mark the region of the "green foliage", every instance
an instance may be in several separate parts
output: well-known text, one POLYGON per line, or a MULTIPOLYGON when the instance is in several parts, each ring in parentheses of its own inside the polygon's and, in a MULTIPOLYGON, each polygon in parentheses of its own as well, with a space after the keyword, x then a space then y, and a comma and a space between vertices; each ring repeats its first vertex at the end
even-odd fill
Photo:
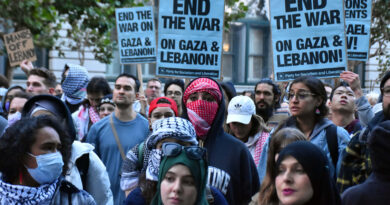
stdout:
POLYGON ((86 48, 91 48, 97 60, 104 63, 109 63, 113 57, 113 51, 116 47, 115 34, 115 8, 125 7, 142 6, 142 4, 137 4, 132 0, 125 0, 121 1, 113 0, 85 0, 81 1, 73 0, 57 0, 55 3, 55 7, 57 8, 60 15, 64 19, 61 21, 69 23, 70 27, 66 29, 67 32, 66 37, 73 40, 71 41, 67 40, 62 40, 57 48, 55 49, 60 51, 60 55, 64 54, 61 49, 65 46, 73 51, 78 51, 79 55, 80 64, 84 63, 86 48))
MULTIPOLYGON (((26 28, 30 29, 34 37, 34 43, 36 47, 54 49, 58 51, 60 56, 64 56, 66 48, 78 52, 79 56, 80 64, 84 64, 85 52, 91 49, 96 59, 104 63, 109 63, 113 57, 113 50, 117 49, 116 40, 115 17, 115 8, 141 6, 150 0, 139 1, 131 0, 0 0, 0 27, 5 28, 5 32, 8 33, 26 28), (66 31, 66 34, 60 33, 61 29, 66 31)), ((225 28, 228 28, 228 23, 244 17, 249 8, 238 0, 226 0, 225 4, 227 8, 232 8, 232 12, 225 14, 225 28)), ((0 55, 5 54, 5 48, 0 48, 0 55)), ((4 33, 0 33, 0 37, 2 41, 4 33)))
POLYGON ((241 0, 225 0, 225 8, 232 8, 232 12, 225 12, 224 19, 224 24, 225 30, 228 30, 229 28, 229 23, 245 17, 247 10, 248 12, 248 7, 242 2, 239 1, 241 0))
MULTIPOLYGON (((11 32, 21 30, 26 28, 30 29, 34 37, 34 44, 38 47, 52 47, 59 36, 57 32, 61 29, 61 25, 53 25, 58 17, 58 12, 52 4, 52 0, 27 0, 23 1, 15 0, 0 0, 0 27, 4 27, 4 30, 0 31, 0 38, 2 42, 3 35, 11 32)), ((0 55, 5 54, 5 48, 2 47, 0 50, 0 55)))
POLYGON ((370 57, 377 57, 379 64, 378 71, 381 71, 378 77, 378 81, 390 67, 390 56, 386 49, 390 42, 390 29, 389 25, 390 25, 390 0, 374 0, 373 8, 372 13, 372 17, 373 21, 371 29, 371 36, 370 41, 371 45, 375 45, 376 49, 374 53, 370 54, 370 57))

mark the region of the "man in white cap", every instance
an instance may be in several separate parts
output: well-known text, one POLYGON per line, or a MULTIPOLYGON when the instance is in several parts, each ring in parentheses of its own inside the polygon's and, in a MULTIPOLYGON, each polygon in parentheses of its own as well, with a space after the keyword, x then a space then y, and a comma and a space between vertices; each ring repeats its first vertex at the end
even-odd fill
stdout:
POLYGON ((263 146, 267 139, 269 135, 269 130, 266 126, 264 120, 258 115, 256 115, 256 109, 255 105, 253 101, 250 97, 246 96, 235 96, 230 102, 228 106, 228 114, 226 122, 229 126, 231 130, 231 134, 240 140, 246 145, 250 152, 257 167, 259 162, 260 156, 263 146))

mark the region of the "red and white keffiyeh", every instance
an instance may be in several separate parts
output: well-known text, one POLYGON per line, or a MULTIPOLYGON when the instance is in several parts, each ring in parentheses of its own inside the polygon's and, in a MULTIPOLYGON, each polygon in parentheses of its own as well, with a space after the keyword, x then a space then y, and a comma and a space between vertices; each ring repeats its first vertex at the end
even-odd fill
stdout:
POLYGON ((186 104, 187 110, 188 115, 190 120, 194 127, 198 137, 204 140, 210 128, 217 113, 219 107, 219 103, 222 99, 222 94, 217 83, 211 79, 205 78, 198 78, 188 86, 183 96, 184 101, 186 104), (209 93, 213 96, 216 101, 212 102, 207 101, 200 99, 187 103, 187 101, 190 95, 197 92, 205 92, 209 93))

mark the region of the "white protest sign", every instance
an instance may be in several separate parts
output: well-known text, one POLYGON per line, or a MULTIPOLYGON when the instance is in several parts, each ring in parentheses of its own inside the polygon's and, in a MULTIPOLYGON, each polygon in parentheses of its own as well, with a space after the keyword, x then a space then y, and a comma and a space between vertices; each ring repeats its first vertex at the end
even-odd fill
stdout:
POLYGON ((119 51, 120 61, 121 64, 138 63, 148 63, 156 61, 156 45, 154 24, 153 9, 152 7, 134 7, 132 8, 120 8, 116 9, 116 18, 118 38, 119 51))
POLYGON ((308 75, 320 78, 338 77, 341 72, 347 69, 347 60, 344 27, 343 0, 281 0, 283 1, 270 0, 270 6, 273 52, 274 74, 277 81, 283 81, 292 80, 298 77, 308 75))
POLYGON ((372 1, 370 0, 345 0, 345 14, 346 28, 345 28, 347 39, 347 52, 349 60, 355 60, 364 61, 368 60, 370 43, 370 37, 372 1))
POLYGON ((205 77, 210 77, 218 79, 221 77, 221 57, 223 26, 224 8, 224 0, 164 0, 164 4, 160 4, 159 17, 157 68, 156 74, 162 76, 170 76, 190 78, 202 76, 205 77))

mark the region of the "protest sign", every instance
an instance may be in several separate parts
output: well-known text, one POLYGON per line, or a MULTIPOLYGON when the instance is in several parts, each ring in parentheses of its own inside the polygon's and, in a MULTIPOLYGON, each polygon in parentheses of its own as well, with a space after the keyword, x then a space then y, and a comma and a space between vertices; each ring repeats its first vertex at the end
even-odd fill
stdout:
POLYGON ((120 61, 121 64, 140 63, 148 63, 156 61, 156 46, 153 11, 153 7, 136 7, 132 8, 120 8, 116 9, 116 18, 118 38, 119 51, 120 61))
POLYGON ((308 75, 320 78, 327 78, 338 77, 341 72, 347 69, 347 60, 344 27, 343 0, 286 0, 280 1, 270 0, 270 6, 273 54, 274 74, 277 81, 283 81, 292 80, 300 76, 304 76, 308 75))
POLYGON ((221 55, 223 27, 224 7, 224 0, 165 0, 164 4, 160 4, 159 15, 159 29, 158 36, 159 36, 157 60, 157 69, 156 74, 162 76, 170 76, 190 78, 201 76, 214 78, 217 79, 221 78, 221 55))
POLYGON ((371 14, 372 2, 371 0, 345 0, 344 4, 345 10, 345 14, 347 43, 347 50, 348 60, 353 60, 364 61, 368 60, 370 43, 371 14))
POLYGON ((5 45, 8 55, 9 62, 11 67, 17 66, 24 60, 35 61, 37 60, 34 48, 32 35, 30 31, 31 30, 26 29, 20 31, 9 34, 4 35, 4 41, 5 45))

